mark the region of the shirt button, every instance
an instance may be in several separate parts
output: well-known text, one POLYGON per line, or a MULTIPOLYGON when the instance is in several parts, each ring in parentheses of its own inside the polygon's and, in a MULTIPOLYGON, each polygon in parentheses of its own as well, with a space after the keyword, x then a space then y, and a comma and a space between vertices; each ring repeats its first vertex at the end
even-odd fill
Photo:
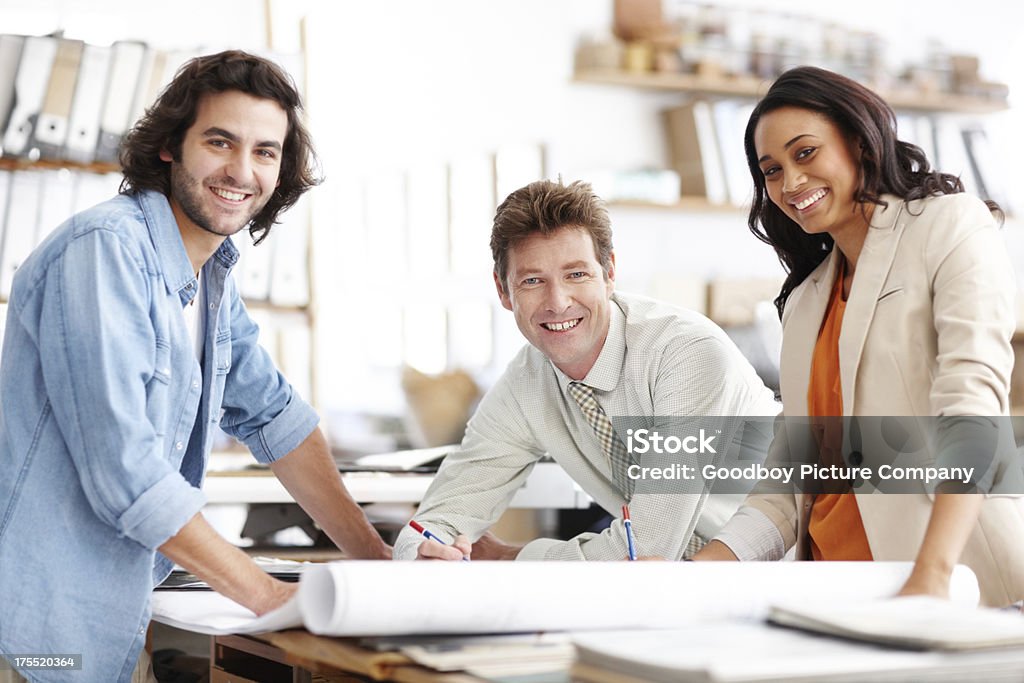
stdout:
POLYGON ((194 388, 199 388, 199 382, 197 381, 193 381, 192 386, 194 388))
POLYGON ((215 309, 215 305, 214 303, 210 303, 209 306, 210 310, 211 310, 215 309))
POLYGON ((175 444, 175 446, 176 450, 180 450, 179 451, 183 449, 183 443, 180 441, 175 444))

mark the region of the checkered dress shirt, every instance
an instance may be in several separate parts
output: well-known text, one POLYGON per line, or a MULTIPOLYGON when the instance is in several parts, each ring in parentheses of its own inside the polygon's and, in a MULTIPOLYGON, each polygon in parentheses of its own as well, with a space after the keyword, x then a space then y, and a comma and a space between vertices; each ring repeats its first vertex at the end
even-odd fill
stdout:
MULTIPOLYGON (((628 556, 625 532, 618 514, 629 493, 617 481, 599 438, 567 388, 572 381, 532 346, 525 346, 484 398, 468 425, 461 447, 449 454, 422 501, 415 519, 447 542, 460 533, 477 539, 499 518, 538 460, 549 455, 601 506, 617 518, 603 533, 583 533, 569 540, 537 539, 527 544, 516 559, 620 560, 628 556)), ((742 354, 722 330, 701 315, 646 298, 618 293, 612 295, 609 333, 599 358, 582 382, 592 389, 596 401, 611 420, 621 416, 774 416, 780 408, 742 354)), ((679 560, 717 532, 743 500, 743 495, 651 493, 638 490, 629 502, 638 554, 679 560)), ((414 559, 421 537, 406 528, 395 542, 395 559, 414 559)))

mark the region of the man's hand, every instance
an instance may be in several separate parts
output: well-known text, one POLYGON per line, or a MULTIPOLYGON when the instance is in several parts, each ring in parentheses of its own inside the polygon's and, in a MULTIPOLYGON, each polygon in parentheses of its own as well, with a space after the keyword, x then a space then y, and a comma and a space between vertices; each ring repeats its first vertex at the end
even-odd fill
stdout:
POLYGON ((177 534, 160 546, 159 550, 167 557, 209 584, 212 589, 249 609, 260 616, 279 607, 292 597, 297 589, 297 584, 286 583, 273 578, 259 567, 242 551, 225 540, 206 522, 201 513, 197 513, 177 534))
POLYGON ((473 559, 482 560, 514 560, 522 549, 523 546, 519 546, 505 543, 489 532, 487 532, 477 541, 472 546, 472 555, 473 559))
POLYGON ((258 599, 254 600, 251 608, 257 616, 261 616, 280 607, 294 597, 298 589, 298 583, 291 583, 274 579, 266 587, 265 591, 258 599))
POLYGON ((692 561, 738 561, 738 558, 728 546, 720 541, 713 540, 708 543, 692 557, 692 561))
POLYGON ((471 556, 472 546, 468 538, 460 534, 451 545, 445 545, 435 540, 429 539, 421 543, 417 551, 417 560, 437 560, 460 561, 471 556))

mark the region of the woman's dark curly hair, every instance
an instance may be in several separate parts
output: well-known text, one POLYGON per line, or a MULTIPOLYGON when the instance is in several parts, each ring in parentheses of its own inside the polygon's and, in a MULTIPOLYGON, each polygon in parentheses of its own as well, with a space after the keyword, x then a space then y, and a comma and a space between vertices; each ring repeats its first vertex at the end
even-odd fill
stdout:
POLYGON ((120 190, 125 193, 154 189, 170 196, 170 166, 159 158, 160 152, 166 149, 176 161, 180 161, 182 144, 187 131, 195 123, 199 101, 208 94, 236 91, 277 102, 287 114, 288 130, 283 146, 279 183, 266 205, 252 220, 249 231, 256 244, 264 240, 280 214, 294 204, 304 192, 320 183, 319 165, 310 136, 301 118, 302 108, 301 98, 293 81, 282 69, 269 60, 236 50, 198 57, 184 64, 153 105, 126 135, 120 150, 120 162, 124 176, 120 190))
MULTIPOLYGON (((853 200, 861 204, 885 205, 880 195, 892 194, 908 201, 932 195, 961 193, 965 188, 958 177, 931 169, 924 152, 917 146, 897 139, 895 115, 887 103, 871 90, 848 78, 820 68, 804 66, 788 70, 780 76, 754 108, 745 129, 744 144, 748 165, 754 184, 753 198, 748 218, 748 227, 757 238, 773 247, 788 275, 774 303, 781 318, 788 296, 825 258, 834 246, 829 234, 807 234, 768 198, 754 143, 754 132, 763 115, 784 107, 794 107, 824 114, 860 151, 860 180, 853 200)), ((988 201, 989 208, 1001 218, 1002 213, 994 202, 988 201)))

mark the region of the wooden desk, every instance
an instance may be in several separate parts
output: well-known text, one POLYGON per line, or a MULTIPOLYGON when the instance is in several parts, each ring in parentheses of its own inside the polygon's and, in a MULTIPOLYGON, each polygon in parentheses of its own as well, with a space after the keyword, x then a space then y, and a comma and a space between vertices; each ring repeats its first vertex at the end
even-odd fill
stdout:
POLYGON ((315 636, 304 630, 290 630, 249 636, 235 635, 211 637, 211 683, 308 683, 351 681, 365 679, 403 683, 481 683, 482 679, 460 673, 447 673, 431 670, 416 664, 406 656, 396 652, 379 652, 360 647, 354 639, 315 636))

